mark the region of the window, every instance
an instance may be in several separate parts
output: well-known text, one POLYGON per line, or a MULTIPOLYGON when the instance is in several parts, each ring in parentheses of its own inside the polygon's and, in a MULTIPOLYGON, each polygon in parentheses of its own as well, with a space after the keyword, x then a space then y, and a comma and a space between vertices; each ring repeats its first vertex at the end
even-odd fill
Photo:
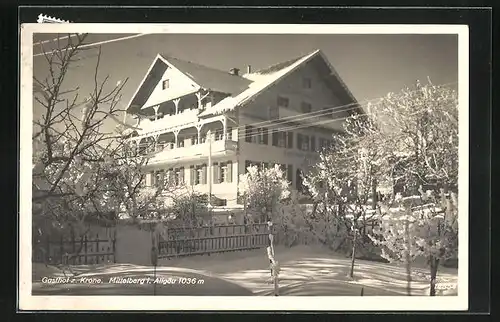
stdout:
POLYGON ((293 165, 289 164, 288 163, 287 170, 287 180, 291 183, 293 183, 293 165))
POLYGON ((258 144, 268 145, 268 132, 267 128, 258 128, 257 131, 257 135, 256 140, 258 144))
POLYGON ((308 89, 312 88, 312 82, 311 78, 303 78, 303 87, 304 89, 308 89))
POLYGON ((280 107, 285 107, 285 108, 289 106, 289 99, 284 97, 278 96, 277 101, 277 106, 280 107))
POLYGON ((184 138, 182 137, 178 137, 177 142, 177 147, 179 148, 184 147, 184 138))
POLYGON ((150 173, 151 179, 151 186, 155 186, 158 187, 162 186, 164 175, 164 170, 155 170, 157 171, 153 171, 150 173))
POLYGON ((332 146, 332 140, 321 138, 319 140, 319 148, 322 149, 327 149, 332 146))
POLYGON ((204 165, 192 166, 190 168, 190 181, 191 185, 207 184, 206 183, 206 179, 207 169, 206 164, 202 164, 204 165))
POLYGON ((245 141, 249 143, 255 142, 254 141, 254 130, 252 126, 248 125, 246 125, 245 128, 245 141))
POLYGON ((308 151, 309 149, 309 136, 298 133, 297 134, 297 149, 304 151, 308 151))
POLYGON ((166 181, 168 185, 172 185, 175 184, 174 175, 174 169, 171 168, 166 171, 166 181))
POLYGON ((314 152, 315 150, 316 152, 316 140, 315 136, 311 136, 310 141, 310 150, 314 152))
POLYGON ((197 143, 197 135, 194 135, 190 137, 191 145, 196 145, 197 143))
POLYGON ((269 119, 274 120, 279 118, 279 107, 277 106, 271 106, 269 109, 269 119))
POLYGON ((228 127, 226 131, 226 139, 228 140, 232 140, 232 128, 230 127, 228 127))
POLYGON ((310 113, 312 110, 312 105, 308 103, 304 102, 302 102, 301 107, 302 114, 303 113, 310 113))
POLYGON ((169 79, 165 79, 167 80, 163 80, 162 83, 162 89, 164 90, 168 88, 169 88, 169 79))
POLYGON ((276 130, 272 130, 272 132, 271 136, 273 137, 271 139, 272 143, 271 141, 272 146, 278 147, 276 146, 278 146, 279 136, 281 133, 276 130))
POLYGON ((293 139, 294 133, 290 131, 291 132, 286 132, 287 142, 287 146, 286 146, 287 148, 292 149, 293 147, 293 139))
POLYGON ((214 164, 214 176, 215 174, 214 181, 215 183, 232 182, 232 163, 233 162, 230 161, 226 162, 220 163, 220 165, 214 164))
POLYGON ((203 169, 200 167, 199 166, 196 170, 195 184, 200 184, 202 183, 203 173, 203 169))
POLYGON ((176 168, 175 171, 175 177, 174 181, 177 186, 184 184, 184 168, 182 167, 180 168, 176 168))
POLYGON ((218 141, 223 140, 223 129, 216 129, 215 134, 215 141, 218 141))

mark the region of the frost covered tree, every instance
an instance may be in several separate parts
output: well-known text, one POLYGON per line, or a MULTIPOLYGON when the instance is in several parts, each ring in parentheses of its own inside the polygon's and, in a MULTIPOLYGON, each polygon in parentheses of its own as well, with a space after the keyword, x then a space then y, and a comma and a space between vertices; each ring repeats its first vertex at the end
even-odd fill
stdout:
POLYGON ((335 136, 331 147, 321 152, 319 162, 312 167, 305 177, 305 184, 315 200, 320 205, 309 219, 316 227, 311 230, 318 237, 320 241, 336 250, 350 251, 351 257, 351 269, 349 275, 353 278, 356 252, 361 250, 365 251, 370 248, 371 242, 366 233, 377 210, 377 199, 373 192, 373 187, 381 177, 381 162, 384 151, 376 143, 379 133, 374 123, 364 115, 355 115, 348 119, 344 125, 344 133, 335 136))
POLYGON ((387 229, 387 220, 394 220, 385 216, 382 227, 386 228, 381 235, 385 241, 380 244, 392 250, 393 257, 401 259, 402 253, 406 257, 405 261, 411 261, 416 256, 427 257, 431 273, 431 295, 435 295, 435 281, 439 263, 444 259, 456 256, 458 249, 458 203, 456 197, 458 189, 458 93, 449 87, 433 85, 429 80, 428 84, 423 85, 418 82, 413 88, 406 87, 399 93, 391 93, 371 108, 371 115, 384 134, 378 144, 387 151, 384 166, 385 176, 391 179, 405 197, 398 201, 393 198, 392 203, 397 206, 406 218, 404 222, 408 222, 408 229, 387 229), (408 232, 412 236, 406 246, 400 242, 408 232), (445 209, 446 217, 443 222, 439 209, 445 209), (431 200, 433 193, 442 195, 431 200))
POLYGON ((119 213, 125 212, 134 217, 142 217, 147 215, 149 205, 156 203, 165 186, 145 187, 142 169, 147 163, 150 156, 142 154, 128 137, 133 129, 119 119, 123 111, 120 106, 121 93, 127 81, 110 84, 108 75, 101 80, 99 73, 101 50, 97 47, 97 61, 91 81, 93 85, 90 92, 84 94, 80 88, 68 88, 67 81, 74 65, 86 58, 83 54, 86 34, 80 34, 55 42, 58 46, 49 51, 42 47, 47 68, 44 78, 34 77, 34 108, 42 112, 33 121, 33 153, 32 158, 33 200, 33 241, 39 240, 42 236, 70 231, 75 234, 84 235, 88 230, 88 224, 92 222, 109 225, 114 224, 119 213))
POLYGON ((458 204, 456 194, 452 192, 447 196, 442 188, 440 193, 436 194, 431 191, 423 192, 418 196, 397 198, 395 203, 380 220, 380 225, 375 228, 371 237, 374 243, 382 247, 382 256, 392 262, 397 261, 405 264, 408 272, 408 282, 407 291, 410 296, 411 289, 411 263, 418 257, 425 257, 428 261, 430 272, 430 291, 429 295, 434 296, 436 292, 436 279, 440 262, 457 256, 458 248, 458 204), (415 201, 419 202, 420 206, 415 206, 415 201))
MULTIPOLYGON (((429 83, 423 86, 419 82, 412 88, 406 87, 399 93, 391 93, 376 103, 367 105, 367 114, 352 116, 345 121, 343 133, 334 137, 333 147, 322 152, 319 161, 306 176, 305 183, 315 198, 316 202, 324 206, 315 208, 327 215, 322 218, 315 211, 311 217, 323 228, 311 229, 322 241, 339 240, 350 241, 353 257, 351 272, 353 271, 356 246, 360 240, 362 245, 370 245, 366 230, 370 217, 380 216, 395 203, 394 194, 385 200, 377 200, 379 195, 377 191, 380 187, 401 188, 404 196, 421 195, 418 191, 443 188, 447 191, 457 192, 458 173, 458 104, 457 93, 450 88, 429 83), (345 228, 340 231, 338 223, 345 228), (357 239, 361 235, 365 236, 361 239, 357 239), (328 237, 334 234, 334 238, 328 237)), ((408 198, 403 207, 408 216, 416 204, 411 203, 418 198, 408 198)), ((408 247, 400 243, 406 239, 405 234, 412 230, 397 229, 393 231, 403 234, 395 241, 402 247, 408 247)), ((411 262, 412 257, 408 252, 406 259, 411 262)), ((429 226, 435 222, 428 221, 429 226)))
POLYGON ((445 86, 433 85, 429 80, 428 84, 423 85, 419 82, 412 88, 406 87, 399 93, 390 93, 376 104, 370 107, 370 116, 380 129, 381 134, 378 144, 384 149, 388 167, 386 171, 390 172, 392 179, 403 188, 403 195, 418 195, 419 187, 442 187, 456 192, 458 187, 458 93, 454 90, 445 86))
POLYGON ((286 179, 283 172, 277 164, 273 167, 264 169, 256 166, 252 166, 247 169, 247 173, 240 175, 238 188, 239 192, 243 197, 244 206, 247 211, 257 215, 259 221, 264 222, 273 219, 276 215, 279 203, 290 195, 289 184, 286 179))

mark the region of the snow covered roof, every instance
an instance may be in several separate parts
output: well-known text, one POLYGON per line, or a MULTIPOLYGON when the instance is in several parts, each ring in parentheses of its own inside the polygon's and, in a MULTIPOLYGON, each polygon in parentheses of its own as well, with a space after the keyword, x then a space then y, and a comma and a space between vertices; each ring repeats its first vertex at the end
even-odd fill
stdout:
POLYGON ((220 114, 239 106, 241 106, 250 101, 259 94, 298 67, 321 51, 317 50, 298 59, 291 60, 281 63, 276 64, 265 69, 252 74, 243 75, 244 77, 253 80, 248 89, 235 96, 227 97, 214 106, 199 114, 200 117, 216 114, 220 114))
POLYGON ((352 103, 357 101, 330 64, 322 52, 318 49, 306 55, 275 64, 271 66, 253 73, 242 76, 253 81, 246 90, 236 95, 231 96, 224 99, 214 106, 206 110, 198 115, 201 117, 220 114, 232 110, 237 107, 241 107, 250 102, 261 93, 274 84, 306 63, 317 57, 321 59, 328 66, 330 74, 341 86, 352 103))
POLYGON ((192 62, 183 60, 163 54, 158 54, 136 92, 133 96, 128 106, 130 110, 139 108, 151 93, 154 86, 161 78, 167 67, 175 68, 188 77, 201 88, 218 92, 226 93, 230 95, 215 105, 200 113, 198 117, 221 114, 237 107, 241 107, 250 102, 269 87, 304 64, 317 57, 324 63, 332 81, 340 95, 350 102, 357 102, 352 94, 322 52, 318 49, 308 54, 281 62, 249 74, 241 75, 235 75, 228 72, 209 67, 192 62))
POLYGON ((175 67, 191 79, 202 88, 209 89, 215 91, 234 95, 242 92, 248 87, 251 81, 238 75, 231 74, 231 73, 209 67, 192 62, 181 60, 161 53, 162 58, 175 67))

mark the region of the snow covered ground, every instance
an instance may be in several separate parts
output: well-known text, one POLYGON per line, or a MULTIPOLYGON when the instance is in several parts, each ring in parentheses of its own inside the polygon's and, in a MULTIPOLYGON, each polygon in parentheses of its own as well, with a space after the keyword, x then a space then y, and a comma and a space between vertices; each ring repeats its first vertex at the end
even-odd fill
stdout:
MULTIPOLYGON (((348 295, 359 296, 363 288, 363 296, 378 295, 385 295, 389 296, 406 295, 406 271, 403 265, 382 263, 363 260, 356 260, 354 279, 348 277, 351 259, 320 247, 297 246, 292 248, 276 247, 276 256, 281 268, 279 283, 280 289, 280 295, 308 296, 344 296, 348 295)), ((191 257, 169 260, 163 259, 159 261, 159 269, 189 269, 242 286, 257 295, 272 295, 273 285, 269 283, 270 277, 269 263, 265 249, 191 257)), ((429 295, 429 269, 422 263, 415 263, 412 270, 412 295, 429 295)), ((457 275, 457 269, 440 267, 438 274, 438 286, 437 295, 456 295, 457 275)), ((95 274, 99 272, 119 269, 125 273, 138 268, 145 269, 136 265, 124 264, 115 264, 116 268, 100 265, 99 267, 87 266, 74 267, 74 271, 80 274, 95 274)), ((63 276, 62 272, 55 268, 35 263, 33 274, 33 280, 40 280, 42 276, 63 276)))
MULTIPOLYGON (((351 260, 346 256, 337 254, 320 247, 297 246, 292 248, 276 247, 276 256, 281 268, 279 286, 281 295, 360 295, 361 288, 364 288, 364 295, 406 295, 406 271, 404 265, 390 264, 361 260, 356 260, 354 279, 348 277, 351 260)), ((269 263, 265 249, 251 251, 230 253, 199 257, 189 257, 171 260, 161 260, 160 265, 191 268, 208 271, 227 280, 235 282, 259 294, 271 294, 273 285, 265 282, 270 279, 269 263)), ((428 295, 430 278, 428 269, 422 262, 416 262, 412 270, 412 295, 428 295)), ((440 267, 438 274, 439 295, 456 295, 456 287, 458 278, 456 269, 440 267)))

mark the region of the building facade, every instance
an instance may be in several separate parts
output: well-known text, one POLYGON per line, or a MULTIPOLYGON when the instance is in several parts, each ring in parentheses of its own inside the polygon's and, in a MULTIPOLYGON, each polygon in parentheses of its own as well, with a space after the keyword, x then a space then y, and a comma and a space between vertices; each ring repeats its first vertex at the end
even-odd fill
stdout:
POLYGON ((317 156, 319 151, 330 144, 332 136, 342 130, 343 119, 349 115, 361 111, 353 96, 320 50, 253 72, 249 66, 244 74, 235 68, 228 72, 219 70, 159 54, 153 62, 127 107, 127 113, 135 117, 137 130, 131 138, 142 152, 153 154, 146 167, 146 185, 154 185, 157 180, 167 178, 177 185, 191 188, 195 191, 208 194, 221 201, 221 205, 233 206, 237 204, 239 175, 244 174, 249 165, 269 167, 279 164, 285 172, 288 180, 294 189, 301 190, 301 174, 317 156))

